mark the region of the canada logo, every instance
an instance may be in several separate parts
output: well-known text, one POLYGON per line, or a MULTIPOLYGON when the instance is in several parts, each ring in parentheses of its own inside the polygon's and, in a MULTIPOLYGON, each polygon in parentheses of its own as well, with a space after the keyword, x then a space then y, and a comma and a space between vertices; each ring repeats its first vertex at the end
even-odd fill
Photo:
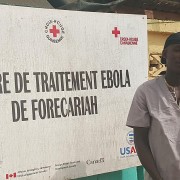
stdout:
POLYGON ((46 38, 53 43, 58 43, 63 40, 65 33, 64 28, 62 24, 59 20, 50 20, 46 23, 45 28, 45 30, 46 38))
POLYGON ((16 173, 11 173, 13 174, 6 174, 6 179, 16 178, 16 173))
POLYGON ((119 38, 120 45, 138 45, 138 37, 126 37, 120 36, 121 34, 121 32, 118 27, 114 27, 112 31, 112 35, 116 38, 120 37, 119 38))

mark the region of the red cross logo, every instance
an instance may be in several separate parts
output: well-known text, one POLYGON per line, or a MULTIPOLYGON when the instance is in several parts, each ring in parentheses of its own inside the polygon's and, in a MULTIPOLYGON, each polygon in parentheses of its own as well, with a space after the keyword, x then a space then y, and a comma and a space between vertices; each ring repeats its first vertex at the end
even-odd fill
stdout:
POLYGON ((114 30, 112 30, 112 34, 114 34, 116 38, 117 38, 120 33, 120 32, 117 27, 114 27, 114 30))
POLYGON ((60 34, 60 30, 56 28, 56 24, 55 26, 54 24, 52 29, 50 29, 50 33, 54 34, 53 35, 53 37, 57 37, 57 34, 60 34))

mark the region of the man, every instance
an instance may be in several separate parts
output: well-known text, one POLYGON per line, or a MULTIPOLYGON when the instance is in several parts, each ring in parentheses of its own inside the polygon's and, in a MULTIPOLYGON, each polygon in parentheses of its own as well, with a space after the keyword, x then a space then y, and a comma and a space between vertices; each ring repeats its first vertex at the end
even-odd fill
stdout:
POLYGON ((129 113, 127 121, 127 126, 134 128, 134 139, 137 153, 142 164, 153 180, 180 180, 180 32, 172 34, 168 37, 165 43, 164 48, 162 55, 162 62, 166 63, 167 69, 166 74, 153 80, 148 81, 142 84, 137 90, 134 96, 132 104, 129 113))

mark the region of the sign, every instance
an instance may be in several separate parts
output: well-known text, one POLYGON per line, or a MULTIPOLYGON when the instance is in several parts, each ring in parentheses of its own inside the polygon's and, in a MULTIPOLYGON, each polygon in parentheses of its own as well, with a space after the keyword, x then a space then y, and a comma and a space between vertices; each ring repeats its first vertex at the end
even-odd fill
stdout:
POLYGON ((0 49, 1 53, 0 64, 0 97, 1 101, 0 108, 0 169, 0 179, 35 180, 62 180, 88 176, 122 169, 138 165, 139 163, 134 145, 133 134, 125 125, 132 98, 137 87, 143 82, 147 80, 147 27, 146 17, 141 15, 110 14, 85 12, 80 12, 40 9, 36 9, 25 7, 0 6, 1 13, 0 18, 0 49))

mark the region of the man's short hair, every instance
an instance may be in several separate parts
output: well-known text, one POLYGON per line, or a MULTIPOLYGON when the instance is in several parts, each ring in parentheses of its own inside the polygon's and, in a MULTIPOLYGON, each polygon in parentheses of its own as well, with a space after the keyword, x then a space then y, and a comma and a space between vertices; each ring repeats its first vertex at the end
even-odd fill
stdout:
MULTIPOLYGON (((176 32, 178 33, 174 33, 172 34, 166 39, 163 50, 164 50, 169 46, 173 44, 180 44, 180 32, 176 32)), ((163 64, 166 64, 166 60, 162 55, 161 59, 161 63, 163 64)))

